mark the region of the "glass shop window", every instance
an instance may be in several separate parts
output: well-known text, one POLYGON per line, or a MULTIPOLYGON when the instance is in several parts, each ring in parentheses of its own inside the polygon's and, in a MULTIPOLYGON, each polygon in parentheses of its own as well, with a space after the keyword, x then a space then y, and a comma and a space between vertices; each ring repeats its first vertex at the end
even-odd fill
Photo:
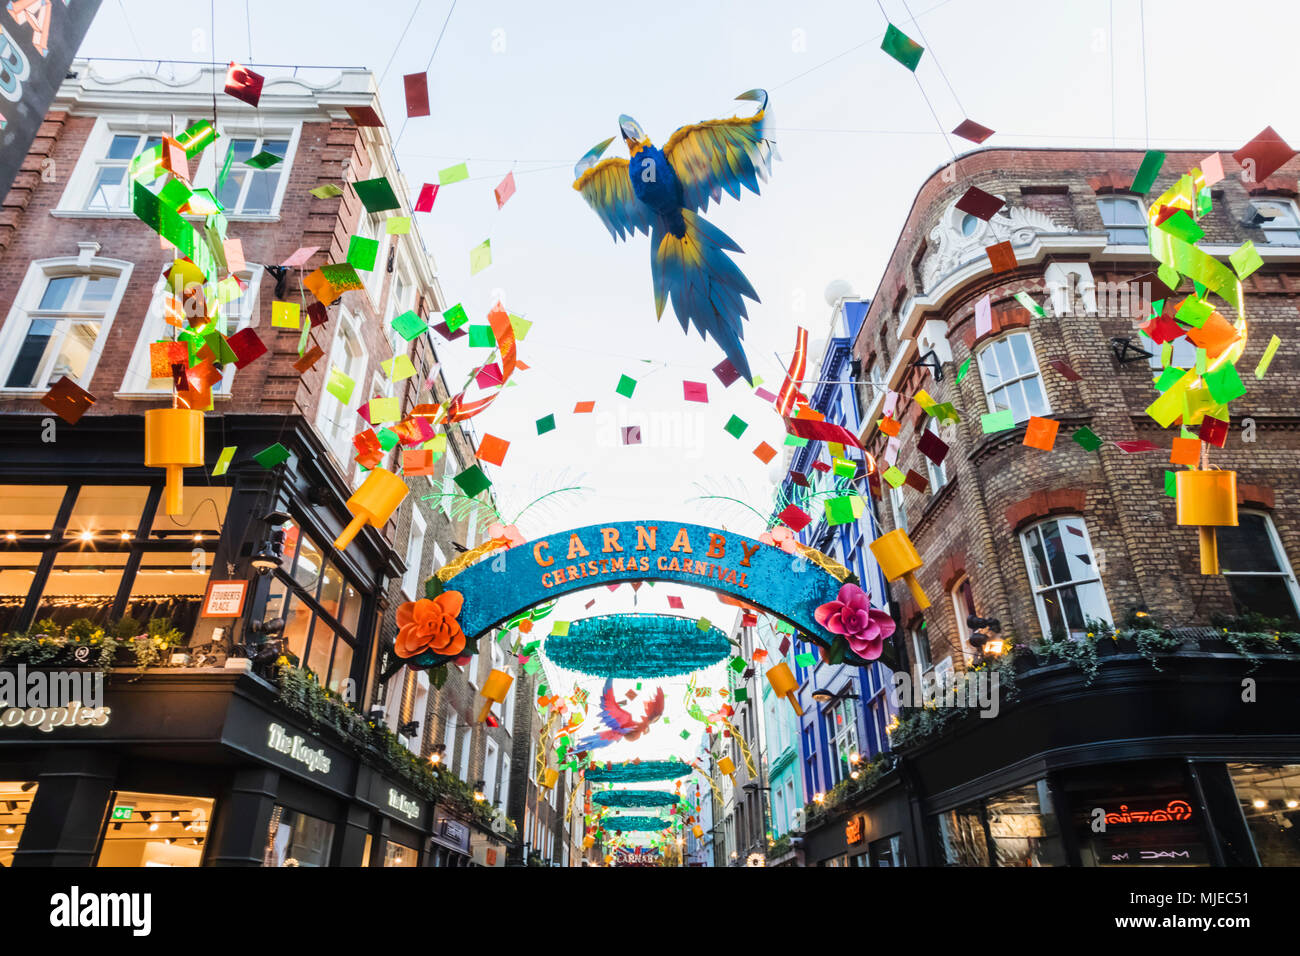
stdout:
POLYGON ((214 800, 195 797, 119 791, 114 794, 97 862, 97 867, 197 867, 201 865, 214 805, 214 800))
POLYGON ((333 561, 324 557, 324 549, 291 520, 283 526, 286 534, 282 566, 273 574, 263 618, 268 623, 283 621, 280 639, 283 649, 314 674, 323 685, 336 692, 343 693, 351 673, 362 606, 362 594, 333 561))
POLYGON ((0 867, 7 868, 13 866, 13 858, 22 835, 27 817, 38 788, 37 781, 0 781, 0 867))
POLYGON ((418 867, 418 852, 413 848, 391 841, 386 841, 383 867, 418 867))
POLYGON ((1083 866, 1165 867, 1170 866, 1209 866, 1209 853, 1204 840, 1205 823, 1189 792, 1185 767, 1176 763, 1147 761, 1104 767, 1089 768, 1065 775, 1065 790, 1083 866), (1104 832, 1097 832, 1093 823, 1102 814, 1106 824, 1104 832))
POLYGON ((1086 632, 1088 619, 1111 622, 1111 615, 1084 519, 1072 517, 1044 521, 1027 529, 1020 535, 1044 637, 1056 639, 1081 637, 1086 632))
POLYGON ((869 854, 853 858, 858 861, 862 861, 860 865, 868 865, 868 856, 870 867, 900 867, 905 865, 901 845, 901 834, 895 834, 872 842, 869 846, 869 854))
POLYGON ((1017 866, 1064 866, 1066 861, 1059 827, 1045 779, 987 799, 985 806, 989 835, 992 842, 995 864, 1000 867, 1017 866))
POLYGON ((985 867, 990 865, 990 856, 979 805, 970 805, 931 818, 931 827, 935 845, 941 853, 941 865, 985 867))
POLYGON ((103 344, 102 340, 114 317, 120 274, 84 272, 68 275, 50 275, 39 297, 18 310, 16 321, 26 319, 27 325, 23 339, 6 359, 8 365, 4 380, 5 388, 46 389, 65 375, 84 388, 88 386, 103 344))
POLYGON ((1300 764, 1281 765, 1229 764, 1228 769, 1261 865, 1300 867, 1300 764))
POLYGON ((324 867, 329 865, 334 829, 333 823, 277 805, 273 810, 269 827, 263 867, 324 867))

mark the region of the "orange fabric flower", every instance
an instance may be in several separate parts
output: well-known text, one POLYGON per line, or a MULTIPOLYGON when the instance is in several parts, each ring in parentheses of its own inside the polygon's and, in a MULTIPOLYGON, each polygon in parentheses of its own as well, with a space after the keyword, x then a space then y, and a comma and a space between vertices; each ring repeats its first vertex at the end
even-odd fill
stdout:
POLYGON ((414 657, 426 651, 445 656, 456 656, 465 648, 466 638, 457 619, 463 604, 463 595, 456 591, 445 591, 436 598, 404 603, 397 609, 396 618, 399 630, 395 645, 395 653, 402 658, 414 657))

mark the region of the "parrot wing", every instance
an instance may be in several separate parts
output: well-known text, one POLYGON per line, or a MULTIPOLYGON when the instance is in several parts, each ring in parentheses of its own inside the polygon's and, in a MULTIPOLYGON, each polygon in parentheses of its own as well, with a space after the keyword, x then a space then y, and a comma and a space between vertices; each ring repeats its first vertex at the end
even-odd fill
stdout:
POLYGON ((615 729, 626 729, 635 723, 631 714, 616 703, 612 680, 607 682, 603 691, 600 704, 602 715, 609 726, 615 729))
POLYGON ((610 158, 599 162, 582 172, 576 179, 573 186, 596 213, 612 236, 619 241, 639 231, 649 235, 653 215, 652 210, 640 201, 634 194, 628 172, 628 159, 610 158))
POLYGON ((664 155, 681 183, 684 207, 693 211, 707 211, 709 200, 720 201, 722 190, 738 200, 742 185, 758 195, 758 180, 766 181, 773 157, 773 145, 765 136, 767 93, 761 90, 751 90, 736 98, 760 101, 761 107, 753 117, 712 120, 682 127, 675 131, 663 148, 664 155))
POLYGON ((662 687, 659 687, 654 698, 646 704, 643 725, 647 726, 655 720, 662 716, 665 708, 665 696, 662 687))

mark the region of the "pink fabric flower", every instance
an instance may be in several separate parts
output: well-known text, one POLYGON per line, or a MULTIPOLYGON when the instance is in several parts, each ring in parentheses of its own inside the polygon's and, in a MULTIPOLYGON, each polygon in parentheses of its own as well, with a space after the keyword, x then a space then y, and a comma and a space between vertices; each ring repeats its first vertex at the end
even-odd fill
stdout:
POLYGON ((493 523, 487 528, 488 538, 493 539, 504 539, 507 543, 507 549, 527 543, 525 539, 515 525, 503 525, 499 523, 493 523))
POLYGON ((771 531, 762 533, 759 537, 760 542, 776 547, 790 554, 798 554, 797 545, 797 540, 792 530, 784 526, 776 526, 771 531))
POLYGON ((869 597, 862 589, 853 584, 846 584, 841 587, 836 600, 819 606, 814 613, 816 621, 830 633, 845 637, 852 651, 864 660, 877 660, 882 654, 884 641, 894 633, 897 625, 889 614, 871 607, 869 597))

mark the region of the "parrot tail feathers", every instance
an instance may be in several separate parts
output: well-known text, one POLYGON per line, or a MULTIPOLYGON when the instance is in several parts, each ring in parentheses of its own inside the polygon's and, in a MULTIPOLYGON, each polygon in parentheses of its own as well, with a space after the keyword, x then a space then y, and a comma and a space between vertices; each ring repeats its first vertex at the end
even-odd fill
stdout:
POLYGON ((681 213, 686 228, 678 238, 662 218, 653 225, 651 233, 651 267, 657 315, 661 317, 664 306, 671 298, 674 312, 685 332, 693 324, 701 335, 713 338, 737 370, 750 382, 752 378, 742 344, 743 330, 742 319, 748 317, 744 297, 759 301, 756 291, 727 252, 743 251, 727 234, 691 210, 683 209, 681 213))

